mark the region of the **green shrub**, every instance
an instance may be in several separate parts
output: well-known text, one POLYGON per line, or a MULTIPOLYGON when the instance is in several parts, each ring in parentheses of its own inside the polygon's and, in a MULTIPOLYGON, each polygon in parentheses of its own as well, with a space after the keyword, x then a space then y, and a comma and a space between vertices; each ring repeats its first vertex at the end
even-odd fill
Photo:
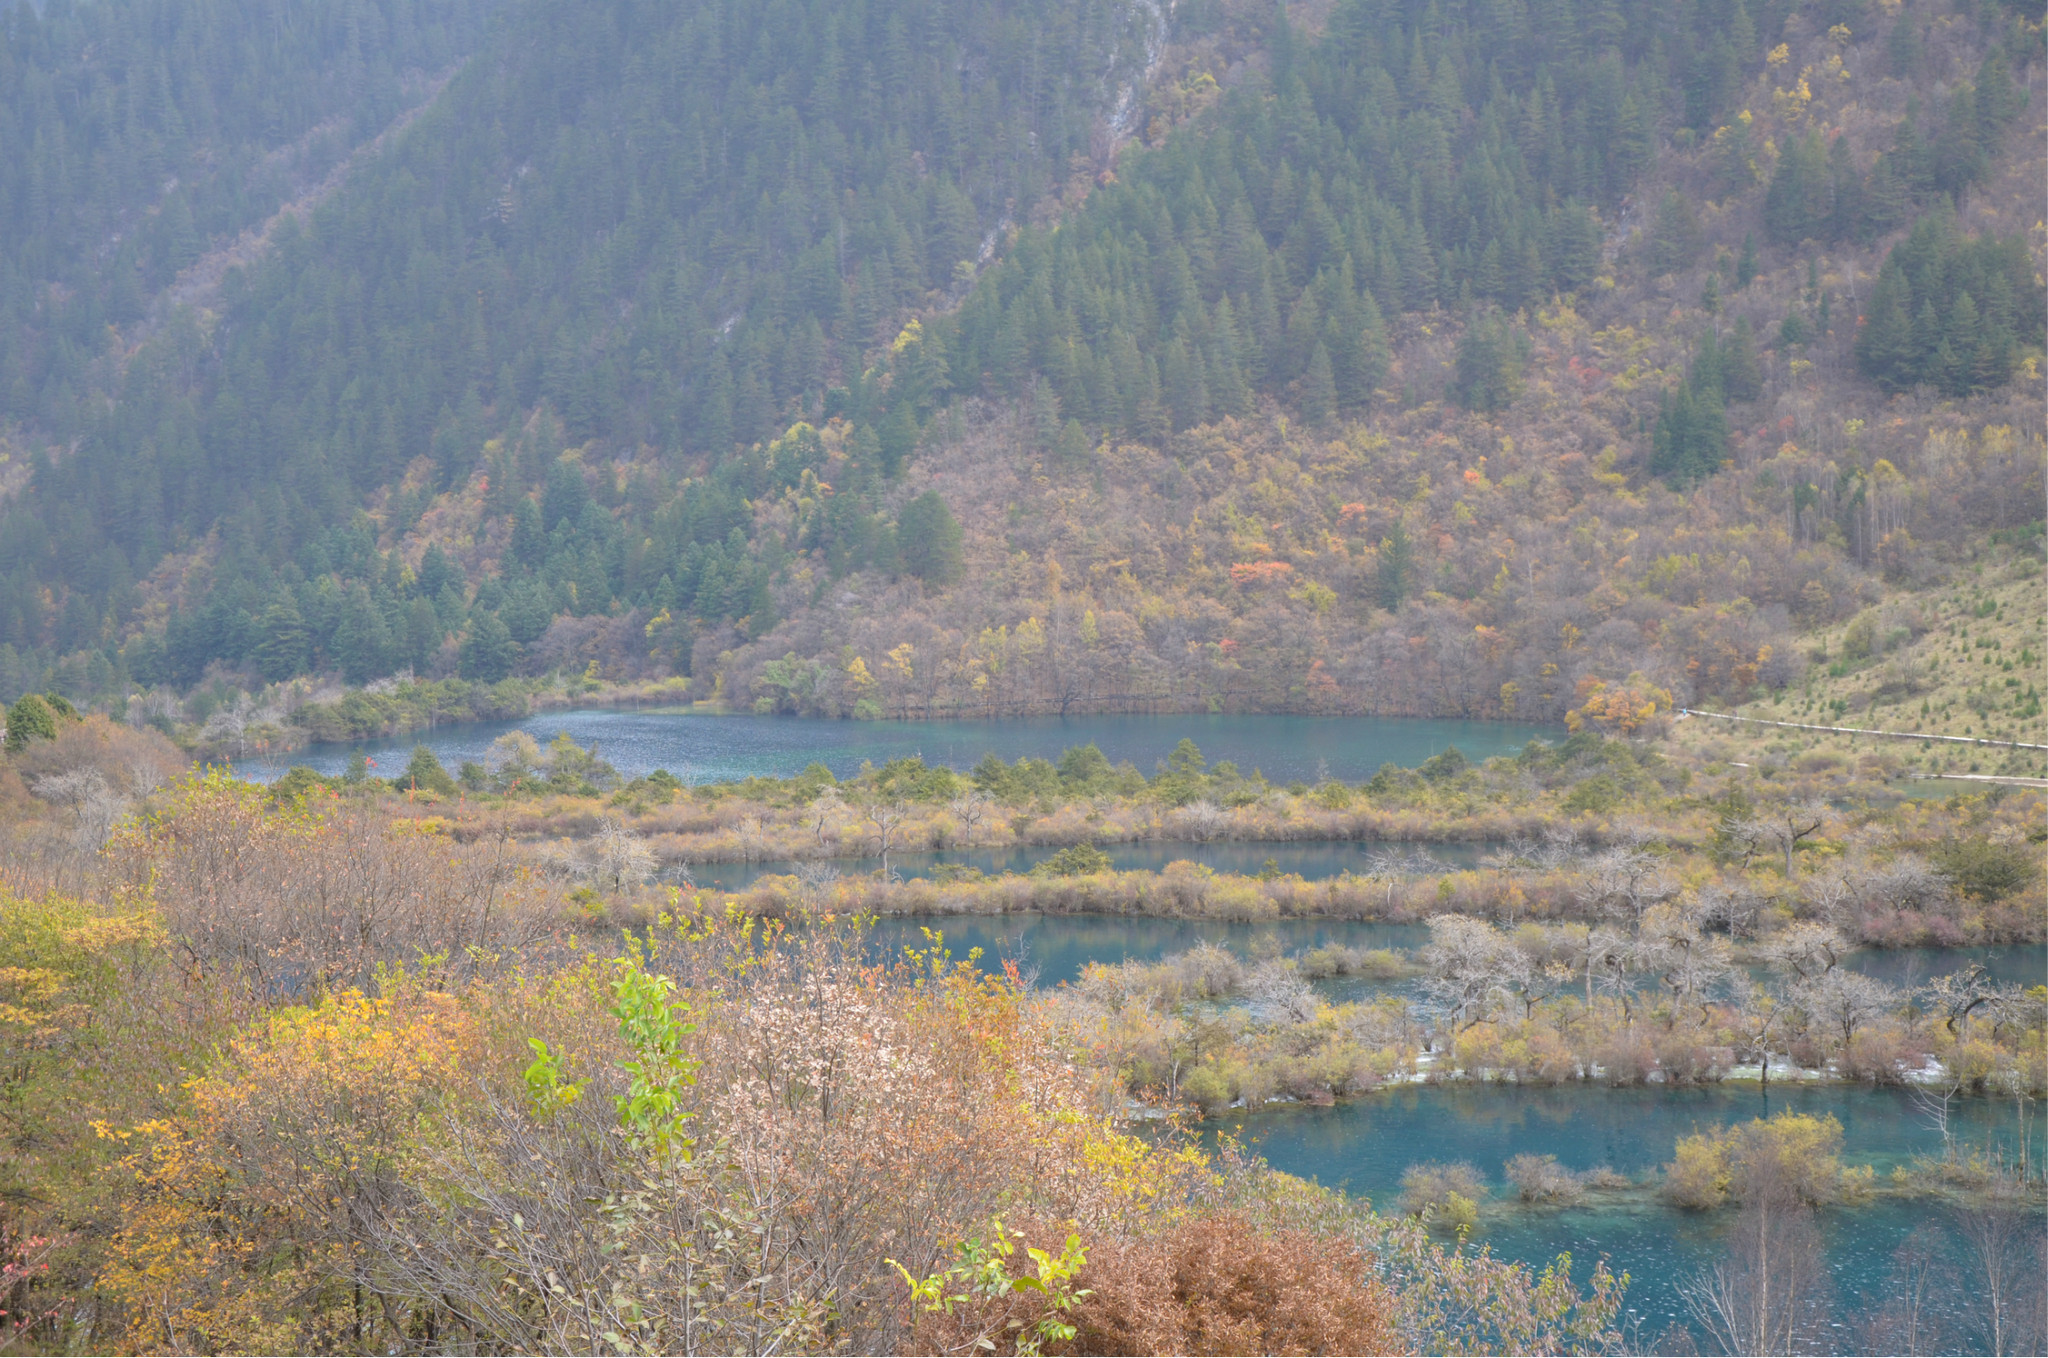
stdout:
POLYGON ((1197 1105, 1205 1116, 1216 1114, 1228 1107, 1234 1097, 1233 1085, 1223 1071, 1213 1064, 1204 1064, 1196 1068, 1180 1081, 1180 1090, 1183 1097, 1197 1105))
POLYGON ((1110 855, 1092 843, 1069 846, 1031 868, 1031 876, 1042 878, 1089 875, 1107 871, 1111 868, 1110 855))
POLYGON ((57 713, 41 695, 31 693, 23 696, 6 711, 5 751, 10 754, 17 754, 32 741, 38 739, 54 739, 57 733, 57 713))
POLYGON ((2036 850, 2024 845, 1995 844, 1982 837, 1949 842, 1932 855, 1936 864, 1964 893, 1982 900, 1996 902, 2017 894, 2030 884, 2037 871, 2036 850))

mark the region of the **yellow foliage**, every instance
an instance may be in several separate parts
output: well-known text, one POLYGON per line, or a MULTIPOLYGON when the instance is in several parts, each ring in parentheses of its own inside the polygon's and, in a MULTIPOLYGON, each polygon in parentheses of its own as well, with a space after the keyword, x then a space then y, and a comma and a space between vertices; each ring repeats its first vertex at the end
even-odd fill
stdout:
POLYGON ((472 1033, 458 1005, 442 994, 408 993, 402 1006, 347 990, 312 1006, 280 1010, 261 1029, 234 1040, 216 1072, 189 1082, 189 1113, 100 1134, 133 1147, 118 1163, 137 1183, 98 1282, 105 1296, 130 1314, 129 1342, 139 1351, 289 1352, 325 1348, 348 1322, 345 1278, 352 1245, 346 1225, 350 1209, 396 1179, 425 1113, 446 1089, 458 1085, 472 1033))
POLYGON ((1670 711, 1673 706, 1672 693, 1652 684, 1640 674, 1631 674, 1628 680, 1619 685, 1609 685, 1605 681, 1589 678, 1581 681, 1578 693, 1580 705, 1566 713, 1567 728, 1575 733, 1589 724, 1595 728, 1629 734, 1641 729, 1662 711, 1670 711))
POLYGON ((1731 1193, 1744 1198, 1755 1195, 1788 1196, 1812 1203, 1823 1203, 1867 1189, 1873 1174, 1866 1170, 1844 1171, 1838 1159, 1844 1132, 1835 1117, 1783 1112, 1773 1116, 1679 1139, 1673 1161, 1666 1166, 1665 1193, 1674 1203, 1695 1209, 1717 1206, 1731 1193))
POLYGON ((1682 1137, 1676 1144, 1674 1161, 1666 1166, 1665 1194, 1678 1205, 1697 1209, 1718 1206, 1726 1197, 1730 1178, 1726 1142, 1723 1136, 1710 1133, 1682 1137))

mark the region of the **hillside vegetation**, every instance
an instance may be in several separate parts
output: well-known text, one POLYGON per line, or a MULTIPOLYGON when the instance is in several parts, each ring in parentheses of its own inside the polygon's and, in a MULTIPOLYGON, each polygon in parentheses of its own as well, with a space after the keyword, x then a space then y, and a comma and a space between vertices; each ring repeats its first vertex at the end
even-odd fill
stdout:
MULTIPOLYGON (((755 710, 865 716, 1190 708, 1446 714, 1635 726, 1676 704, 1857 700, 1828 688, 1852 633, 1891 657, 1902 599, 2040 560, 2041 138, 2046 113, 2039 16, 2024 5, 1738 4, 1411 9, 1359 0, 1321 10, 1062 3, 1027 26, 974 3, 933 3, 926 12, 793 6, 628 9, 574 26, 546 6, 511 7, 424 114, 182 321, 141 344, 76 419, 21 406, 12 439, 49 446, 0 522, 0 687, 110 701, 155 686, 147 708, 179 727, 178 694, 299 681, 577 674, 615 683, 686 676, 691 696, 755 710)), ((2019 730, 2037 670, 2003 693, 1999 729, 2019 730)), ((1925 679, 1880 680, 1880 689, 1936 705, 1925 679)), ((1950 715, 1992 701, 1977 690, 1942 697, 1950 715)), ((266 700, 282 721, 305 685, 266 700)))

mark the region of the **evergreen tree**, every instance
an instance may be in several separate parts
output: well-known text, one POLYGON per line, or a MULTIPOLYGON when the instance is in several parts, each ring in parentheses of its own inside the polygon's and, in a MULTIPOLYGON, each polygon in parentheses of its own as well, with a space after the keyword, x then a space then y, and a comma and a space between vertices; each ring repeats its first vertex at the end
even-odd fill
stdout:
POLYGON ((964 567, 961 528, 944 499, 935 491, 927 491, 907 504, 898 516, 897 540, 905 571, 932 587, 943 588, 958 579, 964 567))
POLYGON ((1448 393, 1452 399, 1469 410, 1491 413, 1505 409, 1519 392, 1522 367, 1526 359, 1528 340, 1496 312, 1485 312, 1471 319, 1456 348, 1453 374, 1448 393))
POLYGON ((2019 238, 1964 237, 1952 214, 1943 210, 1925 219, 1886 256, 1852 347, 1860 372, 1889 391, 1927 384, 1956 395, 2009 381, 2019 346, 2048 339, 2048 293, 2035 281, 2026 247, 2019 238))
POLYGON ((1752 401, 1761 396, 1763 388, 1762 365, 1748 317, 1741 317, 1726 340, 1720 345, 1719 362, 1722 389, 1729 400, 1752 401))
POLYGON ((430 543, 423 553, 415 581, 415 591, 419 596, 429 599, 436 599, 444 588, 453 587, 459 590, 465 582, 460 571, 449 558, 438 543, 430 543))
POLYGON ((30 692, 17 700, 6 712, 6 730, 4 747, 7 754, 18 754, 32 741, 38 739, 54 739, 58 731, 57 715, 42 696, 30 692))
POLYGON ((546 557, 547 539, 539 506, 532 498, 522 496, 514 507, 509 547, 509 554, 515 562, 530 569, 538 567, 546 557))
POLYGON ((517 649, 505 624, 495 611, 473 613, 459 652, 459 668, 463 677, 487 683, 494 683, 511 676, 517 661, 517 649))
POLYGON ((1325 424, 1334 412, 1336 400, 1335 382, 1329 352, 1319 340, 1313 348, 1306 372, 1302 380, 1301 411, 1303 420, 1313 427, 1325 424))
POLYGON ((454 779, 426 745, 415 745, 408 763, 389 783, 395 791, 406 792, 418 791, 429 792, 441 797, 455 797, 458 789, 454 779))
POLYGON ((1826 149, 1817 129, 1809 128, 1804 136, 1787 139, 1766 192, 1763 213, 1766 230, 1775 242, 1790 245, 1823 237, 1831 219, 1832 206, 1826 149))
POLYGON ((1717 357, 1710 352, 1705 362, 1696 362, 1676 391, 1661 399, 1650 464, 1650 471, 1675 488, 1683 488, 1718 471, 1728 452, 1729 431, 1717 357))
POLYGON ((424 597, 416 597, 408 606, 406 620, 405 652, 409 663, 417 676, 426 674, 444 635, 439 615, 432 601, 424 597))
POLYGON ((881 422, 877 434, 881 473, 885 478, 894 479, 900 470, 903 463, 915 449, 919 430, 909 400, 898 400, 881 422))
POLYGON ((311 660, 309 632, 295 601, 287 594, 270 605, 258 621, 260 639, 250 658, 258 673, 268 682, 282 682, 306 671, 311 660))
POLYGON ((1386 537, 1382 538, 1377 551, 1376 580, 1380 607, 1389 612, 1398 612, 1411 589, 1413 570, 1413 548, 1403 520, 1397 519, 1386 537))
POLYGON ((347 683, 358 686, 389 673, 393 667, 390 631, 382 612, 372 600, 366 588, 358 583, 349 593, 343 606, 331 648, 331 657, 347 683))
POLYGON ((1690 265, 1700 250, 1701 233, 1695 212, 1686 196, 1675 188, 1665 193, 1658 206, 1649 242, 1648 258, 1651 275, 1661 275, 1677 271, 1690 265))

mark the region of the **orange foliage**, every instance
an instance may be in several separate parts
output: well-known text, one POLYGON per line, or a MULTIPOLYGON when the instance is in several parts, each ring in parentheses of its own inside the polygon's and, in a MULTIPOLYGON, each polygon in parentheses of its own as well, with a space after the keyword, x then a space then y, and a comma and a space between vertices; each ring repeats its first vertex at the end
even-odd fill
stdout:
POLYGON ((1253 585, 1271 583, 1284 580, 1294 569, 1288 562, 1270 561, 1266 562, 1250 562, 1233 564, 1230 571, 1232 582, 1239 585, 1253 585))
POLYGON ((1103 1242, 1093 1247, 1079 1284, 1092 1291, 1073 1315, 1078 1332, 1066 1351, 1101 1354, 1386 1354, 1406 1351, 1393 1323, 1394 1299, 1369 1273, 1365 1259, 1347 1242, 1289 1229, 1263 1231, 1246 1218, 1224 1213, 1188 1221, 1167 1232, 1127 1242, 1103 1242))
POLYGON ((1611 685, 1590 675, 1581 679, 1576 687, 1580 705, 1566 713, 1567 728, 1575 732, 1590 724, 1595 729, 1629 734, 1637 731, 1653 720, 1660 712, 1668 712, 1674 706, 1671 693, 1650 683, 1639 673, 1633 673, 1623 684, 1611 685))

